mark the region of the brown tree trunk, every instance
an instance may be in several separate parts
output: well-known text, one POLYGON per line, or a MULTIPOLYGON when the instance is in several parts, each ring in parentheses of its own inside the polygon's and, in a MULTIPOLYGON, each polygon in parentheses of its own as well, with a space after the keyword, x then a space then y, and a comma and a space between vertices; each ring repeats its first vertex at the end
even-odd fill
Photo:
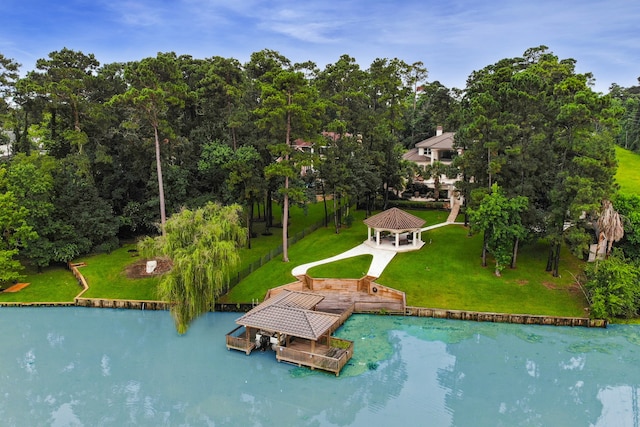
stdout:
POLYGON ((165 203, 163 183, 162 169, 161 164, 160 145, 158 133, 158 127, 157 123, 154 123, 153 128, 154 128, 155 146, 156 161, 157 175, 159 190, 160 211, 161 219, 161 230, 162 236, 166 236, 165 226, 166 220, 165 203))
POLYGON ((519 240, 520 239, 516 238, 514 244, 514 245, 511 262, 511 268, 514 269, 517 267, 517 255, 519 244, 519 240))
POLYGON ((486 243, 487 239, 486 230, 484 233, 482 251, 482 267, 486 267, 487 265, 487 261, 486 257, 487 253, 487 247, 486 243))

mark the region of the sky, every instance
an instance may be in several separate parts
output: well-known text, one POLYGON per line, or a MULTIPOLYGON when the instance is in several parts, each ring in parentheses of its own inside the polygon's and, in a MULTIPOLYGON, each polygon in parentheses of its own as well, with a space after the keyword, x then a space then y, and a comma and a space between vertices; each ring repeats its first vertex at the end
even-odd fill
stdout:
POLYGON ((468 75, 504 58, 521 56, 528 48, 544 45, 561 59, 572 58, 577 61, 576 72, 591 72, 595 78, 594 90, 605 93, 613 82, 624 87, 637 85, 640 74, 640 1, 634 0, 374 0, 1 0, 0 5, 0 53, 22 64, 22 74, 34 69, 37 60, 65 47, 88 54, 92 52, 102 64, 135 60, 170 51, 199 58, 218 56, 248 61, 251 53, 265 49, 276 50, 293 62, 314 61, 321 69, 338 60, 343 53, 352 56, 364 70, 377 58, 398 58, 410 64, 421 60, 427 69, 429 82, 438 81, 448 87, 465 88, 468 75))

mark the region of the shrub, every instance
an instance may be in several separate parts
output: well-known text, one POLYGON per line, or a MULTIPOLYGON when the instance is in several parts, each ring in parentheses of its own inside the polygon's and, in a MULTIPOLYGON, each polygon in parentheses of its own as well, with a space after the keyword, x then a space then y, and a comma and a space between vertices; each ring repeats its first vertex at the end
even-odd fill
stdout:
POLYGON ((621 251, 615 251, 613 255, 606 259, 588 265, 585 272, 587 276, 586 286, 591 306, 591 315, 596 318, 611 319, 615 317, 628 318, 637 317, 640 306, 640 268, 637 264, 631 263, 624 257, 621 251))

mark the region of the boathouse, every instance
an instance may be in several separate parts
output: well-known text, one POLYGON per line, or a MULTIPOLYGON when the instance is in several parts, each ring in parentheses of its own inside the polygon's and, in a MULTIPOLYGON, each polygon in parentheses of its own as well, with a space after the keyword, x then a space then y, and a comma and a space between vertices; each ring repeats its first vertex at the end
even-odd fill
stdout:
POLYGON ((353 308, 340 314, 329 313, 315 310, 317 306, 325 297, 311 292, 284 290, 276 295, 266 300, 235 321, 239 326, 226 335, 226 348, 243 351, 248 355, 255 349, 275 351, 277 360, 332 372, 337 376, 353 355, 353 342, 333 337, 332 333, 353 313, 353 308))

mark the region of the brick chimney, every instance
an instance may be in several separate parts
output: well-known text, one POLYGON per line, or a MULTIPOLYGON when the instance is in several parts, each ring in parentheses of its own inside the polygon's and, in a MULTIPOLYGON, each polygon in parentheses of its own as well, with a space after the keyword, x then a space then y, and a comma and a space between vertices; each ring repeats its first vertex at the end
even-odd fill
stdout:
POLYGON ((436 129, 436 136, 438 136, 442 135, 443 131, 443 127, 440 125, 438 125, 436 129))

